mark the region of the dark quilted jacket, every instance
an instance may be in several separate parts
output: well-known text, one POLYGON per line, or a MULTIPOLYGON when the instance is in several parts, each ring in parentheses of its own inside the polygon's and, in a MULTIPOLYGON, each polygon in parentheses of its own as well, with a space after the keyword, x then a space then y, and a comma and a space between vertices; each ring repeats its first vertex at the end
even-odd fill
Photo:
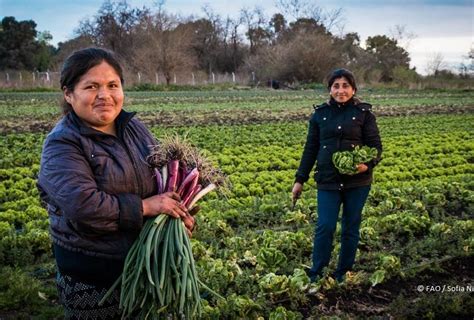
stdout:
POLYGON ((50 220, 50 230, 54 244, 69 251, 97 257, 123 260, 141 228, 143 223, 141 199, 157 194, 153 173, 144 160, 149 152, 149 146, 156 143, 154 138, 141 122, 133 118, 134 114, 122 110, 116 120, 117 137, 100 132, 87 126, 72 112, 63 117, 47 137, 43 147, 38 184, 41 198, 47 203, 50 220))
POLYGON ((373 167, 381 160, 382 145, 375 117, 371 111, 371 104, 358 102, 353 99, 341 106, 332 98, 329 102, 317 107, 310 120, 307 138, 300 165, 296 174, 296 181, 302 183, 307 181, 310 173, 316 163, 315 179, 318 189, 337 190, 362 186, 370 185, 372 181, 372 175, 373 167), (378 148, 378 158, 366 164, 370 167, 366 172, 354 175, 347 175, 339 174, 332 162, 332 156, 334 152, 339 151, 353 150, 357 146, 363 145, 378 148))

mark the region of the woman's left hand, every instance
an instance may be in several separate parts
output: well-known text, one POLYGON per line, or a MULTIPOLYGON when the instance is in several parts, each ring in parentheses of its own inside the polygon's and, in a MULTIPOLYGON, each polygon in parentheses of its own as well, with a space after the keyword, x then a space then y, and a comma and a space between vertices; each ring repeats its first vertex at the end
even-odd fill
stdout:
POLYGON ((357 172, 360 173, 366 172, 368 170, 368 166, 362 163, 360 164, 358 164, 357 167, 357 172))

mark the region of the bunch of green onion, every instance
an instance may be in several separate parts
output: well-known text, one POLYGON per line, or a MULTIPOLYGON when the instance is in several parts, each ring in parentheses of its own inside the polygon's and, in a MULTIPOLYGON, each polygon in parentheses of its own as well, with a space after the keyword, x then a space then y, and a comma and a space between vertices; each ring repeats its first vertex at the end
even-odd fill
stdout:
MULTIPOLYGON (((167 317, 191 319, 200 315, 202 308, 199 291, 201 287, 219 296, 199 280, 192 252, 191 244, 182 219, 177 219, 165 214, 161 214, 145 222, 138 238, 131 247, 126 258, 123 272, 101 301, 105 301, 119 285, 121 285, 120 306, 122 313, 122 318, 158 319, 167 317)), ((158 193, 173 191, 179 194, 183 203, 189 210, 195 206, 196 202, 209 192, 215 189, 217 185, 225 186, 226 180, 219 170, 214 169, 206 159, 195 149, 191 147, 185 142, 176 137, 164 139, 160 145, 154 147, 148 161, 155 169, 158 193)))

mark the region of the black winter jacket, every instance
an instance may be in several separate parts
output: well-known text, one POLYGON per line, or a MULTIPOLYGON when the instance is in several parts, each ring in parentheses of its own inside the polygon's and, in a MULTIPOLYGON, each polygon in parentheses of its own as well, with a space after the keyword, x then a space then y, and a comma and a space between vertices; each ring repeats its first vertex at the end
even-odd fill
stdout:
POLYGON ((329 102, 316 107, 310 120, 307 138, 300 165, 296 174, 296 182, 305 183, 308 179, 310 173, 316 161, 315 179, 318 189, 337 190, 370 185, 372 181, 372 173, 374 166, 381 160, 382 145, 375 117, 371 110, 371 105, 353 99, 340 106, 333 98, 329 102), (334 152, 339 151, 353 150, 357 146, 366 145, 378 149, 378 158, 367 163, 369 169, 366 172, 354 175, 339 174, 332 162, 332 156, 334 152))
POLYGON ((123 260, 141 228, 143 223, 142 210, 142 199, 154 195, 157 191, 152 169, 148 166, 145 160, 149 152, 149 146, 156 143, 154 138, 141 122, 133 118, 134 114, 122 110, 116 120, 117 137, 103 133, 85 125, 79 117, 73 112, 63 117, 47 137, 43 147, 38 183, 41 197, 47 204, 50 221, 50 232, 56 248, 78 253, 84 256, 123 260))

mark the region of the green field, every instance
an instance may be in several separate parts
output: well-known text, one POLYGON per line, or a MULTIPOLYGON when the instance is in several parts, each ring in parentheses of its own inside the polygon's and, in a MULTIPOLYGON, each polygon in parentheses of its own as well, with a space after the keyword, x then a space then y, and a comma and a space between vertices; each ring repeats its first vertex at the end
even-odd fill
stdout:
MULTIPOLYGON (((327 99, 324 91, 279 91, 129 92, 125 109, 138 112, 137 116, 145 122, 157 138, 173 133, 184 135, 196 146, 204 150, 230 178, 233 188, 227 197, 212 194, 202 203, 192 244, 200 279, 227 299, 219 300, 203 291, 205 302, 203 319, 315 319, 326 318, 471 319, 474 312, 473 290, 474 206, 474 92, 461 90, 441 91, 374 90, 364 89, 359 94, 374 106, 384 146, 383 160, 375 169, 375 179, 363 216, 360 243, 354 271, 342 285, 327 276, 315 284, 309 284, 304 271, 310 266, 312 239, 315 224, 316 192, 313 179, 305 187, 305 191, 295 210, 291 210, 291 187, 306 136, 307 124, 313 105, 327 99)), ((55 268, 50 248, 47 214, 40 202, 35 185, 42 143, 48 131, 59 117, 57 93, 0 93, 0 269, 0 319, 61 319, 54 283, 55 268)), ((334 270, 339 246, 337 239, 329 271, 334 270)))

